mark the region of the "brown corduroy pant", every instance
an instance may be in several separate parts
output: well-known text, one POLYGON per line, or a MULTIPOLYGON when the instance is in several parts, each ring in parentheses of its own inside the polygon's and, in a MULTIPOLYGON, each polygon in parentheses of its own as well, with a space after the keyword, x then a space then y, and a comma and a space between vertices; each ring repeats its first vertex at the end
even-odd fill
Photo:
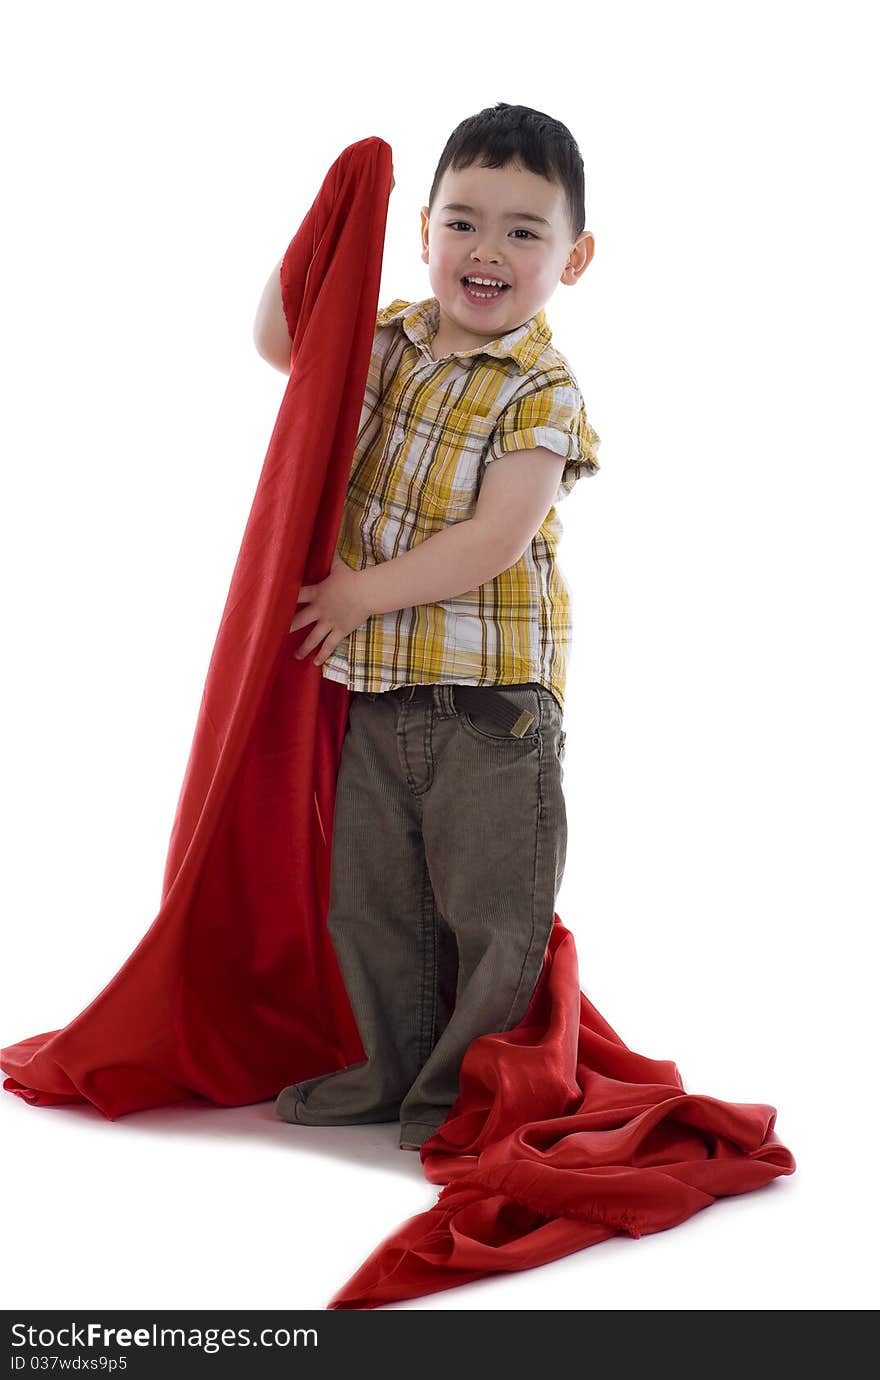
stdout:
POLYGON ((408 685, 389 692, 352 692, 336 787, 327 924, 367 1058, 358 1064, 289 1086, 277 1096, 276 1110, 282 1119, 316 1126, 400 1120, 400 1146, 420 1146, 445 1120, 457 1096, 460 1065, 469 1044, 480 1035, 510 1029, 523 1017, 540 973, 565 863, 567 827, 562 781, 565 736, 559 702, 546 686, 531 683, 466 689, 467 708, 457 705, 455 684, 408 685), (533 715, 533 721, 520 738, 501 726, 496 696, 533 715))

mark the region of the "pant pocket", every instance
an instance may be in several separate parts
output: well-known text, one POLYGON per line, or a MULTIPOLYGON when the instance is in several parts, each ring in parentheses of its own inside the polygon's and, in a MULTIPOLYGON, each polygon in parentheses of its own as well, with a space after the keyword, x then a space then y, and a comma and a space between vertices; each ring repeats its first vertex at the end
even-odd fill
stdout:
POLYGON ((506 744, 535 745, 539 738, 538 724, 541 718, 541 708, 536 689, 529 684, 488 687, 467 687, 453 693, 457 698, 456 706, 461 724, 471 737, 506 744), (524 733, 518 735, 511 732, 511 708, 515 719, 516 711, 525 711, 532 716, 532 722, 524 733), (497 712, 503 704, 503 713, 497 712))

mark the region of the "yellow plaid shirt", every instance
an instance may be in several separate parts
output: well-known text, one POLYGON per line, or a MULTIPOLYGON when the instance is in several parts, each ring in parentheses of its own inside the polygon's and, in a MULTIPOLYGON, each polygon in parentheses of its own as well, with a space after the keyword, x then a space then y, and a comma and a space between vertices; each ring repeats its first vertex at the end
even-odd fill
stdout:
POLYGON ((342 640, 322 665, 322 674, 358 691, 385 691, 402 685, 444 682, 495 685, 533 681, 546 685, 564 708, 567 654, 572 634, 569 588, 557 566, 557 547, 562 528, 555 508, 582 476, 596 473, 599 437, 588 421, 578 384, 564 356, 551 343, 551 333, 543 308, 525 324, 487 344, 434 359, 430 347, 439 322, 439 303, 435 296, 413 304, 398 298, 378 313, 365 396, 337 544, 338 555, 353 570, 392 559, 446 527, 474 515, 484 466, 509 451, 545 447, 567 458, 553 506, 522 556, 508 569, 470 592, 452 598, 373 615, 342 640))

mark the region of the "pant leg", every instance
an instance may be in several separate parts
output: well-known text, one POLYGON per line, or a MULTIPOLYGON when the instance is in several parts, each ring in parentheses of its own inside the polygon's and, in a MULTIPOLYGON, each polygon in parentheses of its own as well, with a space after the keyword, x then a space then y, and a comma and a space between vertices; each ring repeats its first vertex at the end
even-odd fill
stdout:
POLYGON ((423 837, 429 874, 436 901, 458 944, 458 977, 454 1011, 400 1104, 401 1140, 420 1145, 444 1121, 458 1094, 461 1061, 471 1041, 483 1034, 511 1029, 524 1015, 538 979, 553 922, 555 900, 565 867, 567 824, 562 782, 563 733, 561 708, 552 693, 541 685, 503 686, 504 695, 536 716, 531 732, 518 739, 476 710, 454 712, 445 725, 446 741, 435 734, 432 781, 423 805, 423 837))
POLYGON ((311 1124, 353 1124, 397 1119, 401 1101, 441 1032, 453 1000, 457 953, 453 939, 436 910, 421 833, 421 804, 411 791, 398 743, 398 716, 403 696, 352 692, 336 787, 327 925, 367 1058, 363 1062, 286 1087, 278 1096, 275 1110, 283 1119, 311 1124))

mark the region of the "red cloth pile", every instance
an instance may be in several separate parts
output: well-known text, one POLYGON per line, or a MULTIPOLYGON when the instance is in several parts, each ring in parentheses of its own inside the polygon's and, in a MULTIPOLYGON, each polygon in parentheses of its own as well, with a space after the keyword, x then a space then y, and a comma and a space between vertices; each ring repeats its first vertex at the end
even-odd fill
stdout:
MULTIPOLYGON (((282 296, 292 336, 291 370, 256 491, 210 662, 169 845, 159 913, 122 968, 85 1010, 64 1028, 34 1036, 0 1051, 5 1089, 38 1106, 91 1102, 108 1118, 195 1098, 228 1107, 274 1099, 282 1087, 365 1058, 326 926, 335 784, 347 720, 349 691, 294 654, 303 638, 289 632, 300 587, 326 578, 333 557, 360 417, 378 304, 392 160, 388 143, 371 136, 345 148, 332 166, 282 261, 282 296)), ((795 1170, 795 1160, 774 1134, 775 1108, 685 1093, 675 1065, 630 1052, 580 990, 574 940, 557 915, 530 1008, 515 1029, 475 1039, 465 1055, 458 1099, 445 1123, 420 1151, 428 1181, 446 1185, 432 1209, 409 1220, 383 1242, 327 1306, 364 1309, 437 1291, 487 1275, 545 1263, 621 1232, 634 1236, 669 1228, 721 1196, 745 1192, 795 1170)))

